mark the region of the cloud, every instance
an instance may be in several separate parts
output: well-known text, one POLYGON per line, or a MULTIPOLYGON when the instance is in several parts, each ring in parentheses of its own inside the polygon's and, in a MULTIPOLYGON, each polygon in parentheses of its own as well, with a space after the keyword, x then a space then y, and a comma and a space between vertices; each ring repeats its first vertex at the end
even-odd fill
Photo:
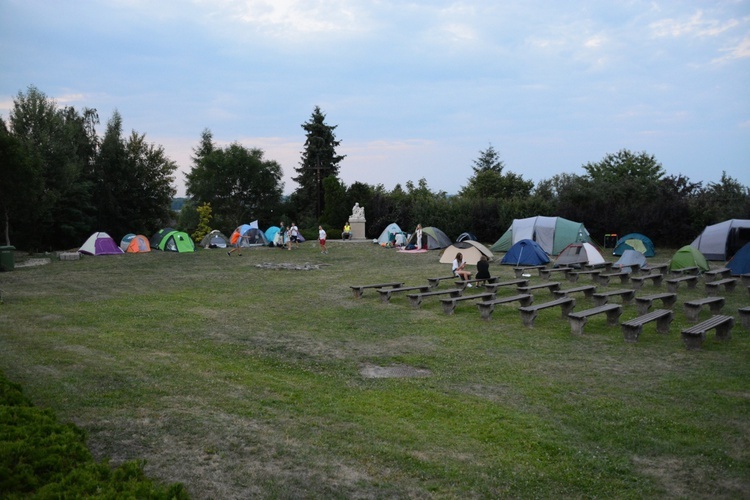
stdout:
POLYGON ((659 37, 672 37, 677 38, 685 36, 700 37, 715 37, 729 30, 738 26, 740 22, 733 18, 725 21, 721 21, 716 19, 705 19, 702 11, 699 10, 687 19, 679 20, 670 18, 664 19, 651 23, 649 26, 654 36, 659 37))
POLYGON ((746 36, 735 45, 732 47, 720 49, 721 53, 726 51, 727 55, 716 59, 712 62, 724 62, 732 60, 742 59, 750 57, 750 36, 746 36))

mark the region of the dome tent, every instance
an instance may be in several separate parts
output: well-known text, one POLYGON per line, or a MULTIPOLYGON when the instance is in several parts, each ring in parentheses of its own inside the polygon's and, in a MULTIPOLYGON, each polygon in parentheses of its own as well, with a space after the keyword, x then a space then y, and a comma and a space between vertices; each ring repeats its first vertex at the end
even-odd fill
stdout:
POLYGON ((750 243, 747 243, 737 252, 727 264, 727 268, 730 268, 732 276, 737 276, 750 273, 750 243))
POLYGON ((613 267, 630 270, 631 267, 636 265, 642 268, 646 267, 647 263, 645 255, 639 251, 632 249, 626 249, 623 253, 619 260, 613 264, 613 267))
POLYGON ((151 251, 149 240, 143 235, 135 235, 129 239, 129 242, 126 248, 124 249, 126 253, 143 253, 151 251))
POLYGON ((600 265, 605 264, 605 260, 599 251, 590 243, 586 242, 582 243, 572 243, 563 249, 558 256, 555 262, 555 266, 564 266, 579 267, 585 265, 600 265))
MULTIPOLYGON (((451 245, 451 241, 443 231, 435 227, 430 226, 428 227, 424 227, 422 231, 423 235, 421 248, 430 250, 446 248, 451 245)), ((407 246, 413 244, 416 246, 416 232, 411 234, 407 242, 407 246)))
POLYGON ((653 243, 649 238, 642 234, 638 233, 631 233, 619 238, 613 251, 613 255, 622 256, 625 251, 629 249, 635 250, 647 257, 653 257, 655 254, 655 248, 653 243))
POLYGON ((750 220, 742 219, 733 219, 705 227, 703 231, 690 245, 699 250, 706 260, 720 261, 725 261, 731 258, 746 243, 750 242, 750 220))
POLYGON ((549 255, 558 255, 568 244, 580 242, 591 242, 588 231, 582 223, 572 221, 559 217, 538 216, 522 219, 514 219, 510 227, 489 249, 495 252, 502 251, 508 251, 512 245, 523 239, 529 239, 534 241, 549 255))
POLYGON ((403 232, 399 225, 395 222, 390 224, 382 231, 380 235, 377 239, 377 243, 382 246, 387 244, 390 240, 390 235, 393 234, 403 233, 403 232))
POLYGON ((490 261, 494 259, 493 253, 485 246, 473 240, 466 240, 466 241, 455 243, 447 247, 442 254, 439 262, 444 264, 448 263, 452 263, 455 258, 457 253, 462 253, 463 260, 468 265, 476 265, 482 255, 486 256, 490 261))
POLYGON ((709 266, 703 254, 693 246, 688 245, 681 248, 675 253, 670 261, 669 270, 673 271, 691 267, 696 267, 704 272, 709 270, 709 266))
POLYGON ((200 246, 204 248, 226 248, 229 244, 229 239, 219 230, 213 230, 210 232, 201 239, 200 246))
POLYGON ((240 226, 240 232, 241 236, 240 241, 240 246, 244 247, 259 246, 266 246, 270 243, 264 232, 259 229, 258 222, 257 220, 249 224, 244 224, 240 226))
POLYGON ((164 251, 169 251, 181 253, 186 253, 195 252, 196 248, 194 242, 187 233, 179 231, 172 231, 163 236, 159 244, 158 249, 164 251))
POLYGON ((79 249, 78 252, 82 254, 92 255, 96 256, 101 255, 117 255, 125 253, 117 244, 106 232, 96 232, 91 235, 79 249))
POLYGON ((519 266, 520 265, 543 265, 550 262, 549 256, 544 251, 537 243, 529 239, 523 239, 514 244, 506 253, 500 264, 519 266))

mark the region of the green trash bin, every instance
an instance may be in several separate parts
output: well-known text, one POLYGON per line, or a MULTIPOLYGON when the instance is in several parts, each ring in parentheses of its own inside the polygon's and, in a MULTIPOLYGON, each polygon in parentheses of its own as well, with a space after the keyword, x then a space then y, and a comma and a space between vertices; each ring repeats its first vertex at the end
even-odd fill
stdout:
POLYGON ((11 246, 0 246, 0 271, 12 271, 14 268, 14 255, 15 247, 11 246))

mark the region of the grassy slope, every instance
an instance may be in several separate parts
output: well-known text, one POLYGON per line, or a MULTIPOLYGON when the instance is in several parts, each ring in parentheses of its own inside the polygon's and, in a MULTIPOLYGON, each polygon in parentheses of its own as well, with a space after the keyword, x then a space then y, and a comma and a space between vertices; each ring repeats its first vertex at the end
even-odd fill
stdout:
MULTIPOLYGON (((118 461, 145 457, 147 473, 166 482, 181 481, 196 497, 298 496, 305 492, 314 496, 509 496, 538 497, 749 496, 750 488, 750 339, 738 323, 731 342, 716 343, 711 332, 702 352, 685 351, 678 330, 685 325, 681 302, 704 294, 681 288, 670 335, 662 336, 649 324, 637 344, 624 344, 620 329, 607 327, 604 315, 591 318, 583 337, 574 337, 557 309, 542 311, 533 330, 522 327, 516 304, 498 307, 489 323, 481 320, 475 306, 462 303, 453 317, 444 315, 437 299, 427 299, 421 309, 412 309, 402 294, 383 305, 373 290, 354 300, 348 285, 398 280, 414 285, 447 273, 436 252, 408 256, 370 244, 330 244, 330 255, 321 256, 312 242, 295 251, 261 248, 228 257, 222 251, 201 251, 193 255, 157 254, 91 258, 0 274, 6 304, 0 306, 0 367, 36 404, 48 407, 87 430, 93 453, 118 461), (432 371, 430 377, 375 379, 361 377, 361 366, 407 365, 432 371), (317 271, 268 270, 256 267, 259 262, 331 264, 317 271)), ((749 301, 744 286, 734 292, 723 312, 732 312, 749 301)), ((493 264, 491 272, 511 278, 510 268, 493 264)), ((635 316, 635 306, 626 306, 622 320, 635 316)), ((577 311, 593 305, 579 296, 577 311)), ((535 302, 546 301, 549 292, 539 291, 535 302)), ((649 282, 639 294, 657 291, 649 282)))

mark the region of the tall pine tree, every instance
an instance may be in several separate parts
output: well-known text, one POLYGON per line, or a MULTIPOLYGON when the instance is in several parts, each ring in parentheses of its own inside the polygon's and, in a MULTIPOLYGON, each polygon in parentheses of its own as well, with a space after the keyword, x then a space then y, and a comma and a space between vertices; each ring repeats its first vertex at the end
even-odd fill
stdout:
POLYGON ((294 193, 295 203, 302 214, 314 214, 319 219, 325 208, 324 185, 323 180, 331 176, 337 177, 339 172, 339 164, 345 156, 336 154, 336 149, 340 144, 335 135, 334 131, 337 126, 332 126, 325 123, 325 114, 316 106, 309 121, 301 125, 306 133, 305 148, 303 152, 299 166, 295 168, 297 176, 292 179, 300 185, 294 193))

